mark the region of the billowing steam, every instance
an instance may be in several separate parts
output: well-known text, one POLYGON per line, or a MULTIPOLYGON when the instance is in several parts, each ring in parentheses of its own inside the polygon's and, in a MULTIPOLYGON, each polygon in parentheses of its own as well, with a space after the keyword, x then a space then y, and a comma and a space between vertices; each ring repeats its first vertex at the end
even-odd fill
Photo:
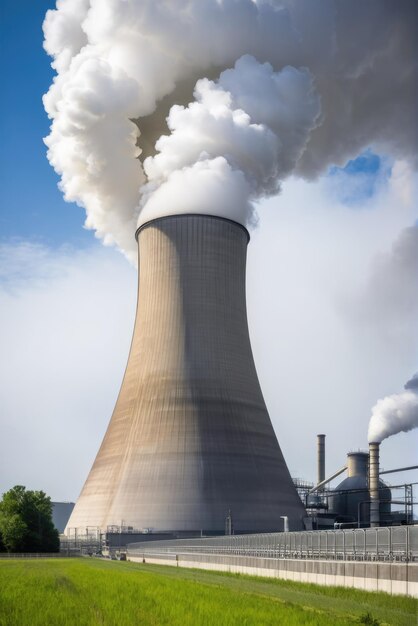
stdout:
POLYGON ((372 410, 372 416, 369 425, 368 438, 369 442, 381 442, 383 439, 401 432, 407 432, 418 427, 418 372, 404 385, 404 391, 398 394, 391 395, 379 400, 372 410))
POLYGON ((233 69, 224 71, 216 83, 205 79, 198 81, 194 93, 196 100, 186 108, 177 106, 171 108, 167 122, 171 134, 160 138, 156 144, 157 156, 145 158, 144 167, 148 182, 141 191, 142 196, 140 222, 165 214, 198 212, 219 214, 245 223, 251 220, 252 210, 250 201, 279 192, 279 181, 293 170, 305 147, 311 130, 315 127, 320 108, 319 99, 313 89, 311 76, 308 71, 287 67, 276 74, 269 63, 260 64, 252 57, 247 55, 240 58, 233 69))
POLYGON ((418 142, 415 131, 417 56, 414 50, 414 0, 371 0, 364 2, 278 0, 57 0, 57 11, 48 11, 44 25, 46 51, 52 56, 57 75, 43 102, 53 124, 47 140, 49 161, 61 176, 61 187, 67 199, 86 207, 86 225, 107 243, 118 245, 132 260, 136 257, 133 233, 139 220, 174 211, 215 211, 247 223, 255 220, 253 202, 278 191, 281 180, 292 173, 313 178, 332 164, 342 164, 367 146, 377 144, 394 155, 413 160, 418 142))

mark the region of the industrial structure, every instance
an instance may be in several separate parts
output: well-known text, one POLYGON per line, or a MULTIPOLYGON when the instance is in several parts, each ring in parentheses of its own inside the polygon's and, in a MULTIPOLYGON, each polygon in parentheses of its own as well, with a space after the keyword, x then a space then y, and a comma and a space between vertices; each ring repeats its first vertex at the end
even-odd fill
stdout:
POLYGON ((283 528, 283 517, 290 530, 303 530, 306 513, 289 473, 270 420, 259 384, 251 350, 247 321, 245 289, 246 254, 249 234, 241 224, 216 216, 184 214, 158 218, 141 226, 136 233, 139 246, 139 278, 137 314, 129 359, 117 403, 103 442, 67 526, 67 534, 91 527, 104 531, 110 527, 140 530, 145 533, 224 534, 226 526, 234 534, 277 531, 283 528))
MULTIPOLYGON (((337 485, 328 501, 328 509, 338 515, 339 523, 348 523, 353 522, 361 526, 368 526, 370 522, 372 493, 376 497, 377 508, 374 512, 374 518, 377 522, 380 518, 384 523, 390 523, 391 503, 391 492, 384 482, 379 480, 378 466, 372 480, 376 480, 372 487, 369 477, 369 453, 361 451, 347 453, 347 477, 337 485)), ((377 527, 379 524, 374 523, 377 527)))
POLYGON ((352 451, 348 453, 346 464, 325 478, 325 435, 321 434, 317 436, 317 484, 297 479, 293 479, 301 499, 306 508, 305 528, 312 530, 323 530, 335 528, 360 528, 403 525, 414 523, 413 505, 413 486, 418 483, 407 483, 389 486, 379 477, 383 474, 389 474, 402 471, 417 470, 418 466, 406 467, 381 471, 379 458, 380 444, 375 442, 369 443, 369 451, 352 451), (336 487, 330 488, 326 486, 346 471, 348 475, 336 487), (394 491, 399 495, 395 498, 394 491))
MULTIPOLYGON (((248 232, 242 225, 221 217, 187 214, 161 217, 144 224, 136 231, 139 248, 139 273, 137 313, 129 358, 116 406, 96 459, 61 538, 61 551, 67 555, 92 554, 149 563, 222 570, 324 584, 350 586, 418 597, 418 527, 414 520, 413 486, 418 483, 389 486, 379 479, 381 474, 417 469, 417 466, 380 471, 379 442, 370 442, 368 451, 350 451, 344 466, 326 476, 325 433, 317 436, 317 483, 291 478, 278 443, 261 393, 251 349, 246 314, 245 275, 248 232), (348 475, 334 488, 329 485, 344 472, 348 475)), ((65 512, 57 504, 54 513, 65 512)))
MULTIPOLYGON (((365 451, 352 451, 347 453, 347 463, 325 479, 325 435, 321 434, 317 438, 317 484, 308 481, 292 478, 307 515, 303 519, 305 530, 314 533, 288 533, 288 519, 285 515, 280 529, 289 538, 291 549, 298 537, 306 537, 308 543, 315 540, 308 537, 318 537, 315 532, 333 532, 339 530, 359 530, 393 528, 394 537, 400 536, 401 528, 415 525, 413 489, 418 483, 414 482, 388 485, 377 477, 393 473, 417 470, 418 466, 401 467, 390 470, 381 470, 379 460, 379 445, 375 443, 370 444, 369 449, 372 453, 365 451), (329 489, 327 485, 346 471, 348 476, 335 487, 329 489), (373 504, 378 504, 372 512, 373 504)), ((98 526, 72 528, 68 527, 66 536, 61 537, 61 551, 68 553, 80 553, 125 554, 128 545, 138 542, 145 543, 167 541, 175 542, 185 537, 196 540, 212 534, 242 535, 246 533, 235 533, 231 512, 229 510, 225 522, 224 533, 202 531, 188 531, 140 529, 125 525, 110 525, 104 530, 98 526)), ((334 554, 333 535, 319 535, 326 538, 326 544, 334 554)), ((361 547, 358 543, 365 534, 356 535, 356 559, 362 554, 361 547)), ((264 541, 262 534, 252 535, 255 542, 264 541)), ((404 559, 408 555, 398 547, 399 559, 404 559)), ((345 548, 349 548, 349 544, 344 543, 345 548)), ((384 534, 379 536, 388 537, 384 534)))

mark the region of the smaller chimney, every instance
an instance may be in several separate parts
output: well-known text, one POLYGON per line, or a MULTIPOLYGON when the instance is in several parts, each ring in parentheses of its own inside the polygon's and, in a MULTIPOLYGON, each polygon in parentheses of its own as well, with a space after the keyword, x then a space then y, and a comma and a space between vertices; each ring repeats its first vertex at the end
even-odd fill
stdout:
POLYGON ((369 443, 369 481, 370 503, 370 527, 379 527, 380 523, 379 506, 380 506, 379 497, 379 448, 380 444, 376 442, 369 443))
MULTIPOLYGON (((325 480, 325 434, 318 434, 317 437, 317 484, 318 484, 325 480)), ((325 487, 321 487, 318 491, 322 491, 325 487)))

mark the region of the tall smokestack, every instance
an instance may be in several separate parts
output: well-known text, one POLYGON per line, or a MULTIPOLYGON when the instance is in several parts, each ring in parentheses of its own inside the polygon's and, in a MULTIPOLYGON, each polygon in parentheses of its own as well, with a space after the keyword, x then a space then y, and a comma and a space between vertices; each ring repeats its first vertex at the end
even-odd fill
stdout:
POLYGON ((301 529, 304 509, 293 484, 270 421, 258 381, 248 334, 245 294, 245 273, 248 232, 242 225, 227 219, 205 215, 184 214, 156 219, 143 225, 137 232, 139 248, 139 286, 137 316, 128 364, 115 409, 101 447, 66 529, 125 524, 137 529, 148 528, 158 531, 199 531, 224 533, 226 516, 230 514, 234 522, 234 532, 277 531, 282 527, 281 516, 288 516, 290 530, 301 529))
MULTIPOLYGON (((325 480, 325 440, 326 434, 318 434, 317 437, 317 484, 318 484, 325 480)), ((322 491, 325 487, 321 487, 318 491, 322 491)))
POLYGON ((369 480, 370 502, 370 527, 378 527, 380 524, 380 519, 379 508, 380 504, 379 497, 379 450, 380 444, 377 442, 371 442, 369 445, 369 480))

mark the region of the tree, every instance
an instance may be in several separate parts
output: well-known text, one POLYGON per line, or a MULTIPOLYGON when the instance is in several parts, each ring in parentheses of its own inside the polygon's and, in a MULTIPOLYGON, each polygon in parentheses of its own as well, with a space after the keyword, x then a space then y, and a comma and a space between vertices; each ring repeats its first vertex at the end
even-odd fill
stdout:
POLYGON ((42 491, 31 491, 22 486, 18 485, 4 494, 0 504, 0 541, 8 552, 57 552, 59 548, 59 537, 52 520, 52 507, 50 498, 42 491))
POLYGON ((0 519, 0 523, 3 543, 8 552, 24 552, 28 527, 18 514, 13 514, 13 515, 0 519))

